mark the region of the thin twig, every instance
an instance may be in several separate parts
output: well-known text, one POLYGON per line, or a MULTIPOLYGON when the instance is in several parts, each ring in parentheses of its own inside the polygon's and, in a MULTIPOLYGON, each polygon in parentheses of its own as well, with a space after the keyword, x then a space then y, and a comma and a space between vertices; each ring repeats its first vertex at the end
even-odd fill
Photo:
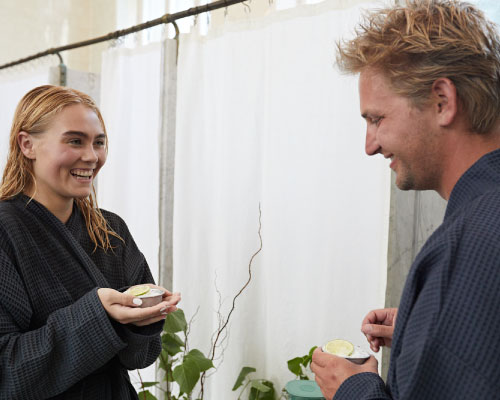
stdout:
POLYGON ((144 398, 143 400, 147 400, 146 398, 146 394, 144 384, 139 370, 136 370, 139 377, 140 382, 142 390, 143 390, 143 394, 144 398))
POLYGON ((188 340, 189 334, 191 330, 191 326, 194 321, 194 320, 198 313, 200 308, 200 306, 198 306, 195 312, 188 323, 186 328, 185 335, 185 353, 188 353, 189 351, 188 340))
MULTIPOLYGON (((160 352, 160 357, 162 361, 166 368, 165 373, 166 386, 167 390, 166 392, 168 400, 171 400, 171 393, 169 387, 168 367, 169 369, 168 360, 169 359, 165 360, 162 353, 163 352, 160 352)), ((168 359, 168 356, 167 357, 168 359)))
MULTIPOLYGON (((255 257, 261 252, 263 245, 262 237, 261 232, 262 225, 261 220, 261 207, 259 202, 259 224, 258 233, 260 244, 259 248, 252 256, 249 262, 248 269, 248 277, 247 281, 244 285, 234 297, 233 296, 232 307, 228 314, 226 319, 222 326, 218 330, 214 341, 212 346, 210 360, 214 360, 218 341, 222 332, 227 328, 230 319, 232 314, 235 309, 236 300, 242 293, 247 287, 250 283, 252 278, 252 264, 255 257)), ((200 392, 201 394, 200 398, 203 399, 204 391, 204 384, 206 373, 206 371, 204 371, 201 376, 200 382, 201 390, 200 392)))

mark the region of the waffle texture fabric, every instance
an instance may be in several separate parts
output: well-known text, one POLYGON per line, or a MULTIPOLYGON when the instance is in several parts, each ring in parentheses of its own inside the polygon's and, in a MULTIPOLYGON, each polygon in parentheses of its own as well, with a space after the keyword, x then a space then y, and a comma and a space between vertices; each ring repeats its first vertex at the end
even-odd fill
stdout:
POLYGON ((163 322, 139 328, 132 325, 123 325, 109 318, 97 295, 97 288, 102 287, 121 289, 136 284, 154 282, 151 273, 144 257, 137 247, 124 221, 115 214, 102 210, 104 216, 112 228, 125 241, 112 237, 113 251, 95 250, 86 229, 82 214, 75 206, 68 222, 64 224, 38 202, 20 194, 15 199, 0 202, 0 400, 61 399, 125 400, 138 398, 130 382, 127 370, 146 367, 154 362, 161 350, 160 335, 163 322))
POLYGON ((350 377, 341 386, 333 399, 338 400, 350 399, 363 400, 388 399, 421 400, 500 399, 500 368, 498 364, 500 344, 500 149, 484 156, 465 172, 454 187, 449 200, 443 222, 427 241, 413 263, 402 295, 393 338, 387 386, 377 374, 365 373, 350 377))

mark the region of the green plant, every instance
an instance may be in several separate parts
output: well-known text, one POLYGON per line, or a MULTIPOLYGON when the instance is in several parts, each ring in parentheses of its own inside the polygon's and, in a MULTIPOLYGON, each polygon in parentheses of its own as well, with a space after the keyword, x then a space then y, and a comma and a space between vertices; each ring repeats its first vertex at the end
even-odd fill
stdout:
POLYGON ((263 379, 250 379, 248 375, 256 371, 256 369, 252 367, 243 367, 231 391, 235 391, 242 386, 243 386, 237 399, 240 400, 246 389, 250 387, 249 393, 248 400, 275 400, 275 392, 274 385, 271 381, 263 379))
POLYGON ((292 359, 287 361, 288 369, 301 380, 311 380, 307 374, 307 368, 310 364, 312 360, 312 354, 317 347, 318 346, 313 346, 310 350, 308 354, 301 357, 296 357, 292 359))
MULTIPOLYGON (((228 336, 223 334, 228 328, 229 321, 236 307, 236 300, 250 284, 252 277, 252 264, 255 257, 261 252, 263 245, 261 233, 261 208, 259 203, 259 220, 258 234, 260 245, 259 249, 251 256, 248 266, 248 279, 233 298, 231 308, 226 317, 221 312, 221 301, 217 313, 219 320, 219 327, 213 335, 209 358, 205 357, 202 352, 196 349, 188 351, 187 341, 189 326, 181 309, 169 314, 165 320, 162 337, 162 350, 159 357, 159 368, 165 371, 166 390, 161 387, 159 382, 141 382, 141 390, 138 394, 140 400, 158 400, 147 388, 156 387, 165 393, 165 400, 191 400, 194 387, 200 382, 200 392, 197 400, 204 400, 204 386, 207 371, 215 367, 213 361, 216 357, 217 349, 222 355, 225 349, 220 345, 228 336), (172 382, 176 382, 180 388, 177 397, 172 393, 172 382), (183 331, 184 341, 176 334, 183 331)), ((251 389, 251 399, 274 400, 274 388, 272 382, 261 380, 254 381, 260 381, 262 385, 256 384, 251 389), (269 393, 273 397, 262 397, 259 393, 269 393)))
POLYGON ((146 388, 153 387, 157 387, 166 394, 164 399, 169 400, 187 400, 191 399, 191 395, 194 388, 198 382, 202 373, 214 367, 212 361, 204 356, 200 350, 196 349, 188 350, 187 343, 187 334, 188 326, 182 309, 177 309, 176 311, 169 314, 165 320, 162 336, 162 349, 159 359, 159 368, 164 371, 164 377, 166 384, 166 390, 161 387, 159 382, 141 382, 141 390, 138 394, 139 400, 159 400, 146 388), (179 392, 176 396, 172 391, 172 382, 176 382, 179 388, 179 392), (177 334, 183 332, 184 340, 177 334))

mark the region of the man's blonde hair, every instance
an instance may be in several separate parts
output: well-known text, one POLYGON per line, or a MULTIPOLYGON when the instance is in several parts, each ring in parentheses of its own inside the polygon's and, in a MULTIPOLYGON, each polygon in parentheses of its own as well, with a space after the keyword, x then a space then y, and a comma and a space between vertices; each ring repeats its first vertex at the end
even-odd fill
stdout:
POLYGON ((470 129, 477 133, 488 133, 493 129, 498 120, 500 108, 500 42, 496 29, 496 25, 485 18, 482 12, 470 4, 458 1, 426 0, 412 0, 406 2, 406 6, 396 6, 367 13, 363 22, 357 27, 355 39, 338 43, 337 63, 342 71, 350 73, 358 73, 367 67, 372 67, 382 72, 388 79, 394 91, 411 99, 417 107, 425 105, 429 100, 432 86, 436 79, 445 77, 450 79, 456 87, 460 110, 464 114, 470 125, 470 129))

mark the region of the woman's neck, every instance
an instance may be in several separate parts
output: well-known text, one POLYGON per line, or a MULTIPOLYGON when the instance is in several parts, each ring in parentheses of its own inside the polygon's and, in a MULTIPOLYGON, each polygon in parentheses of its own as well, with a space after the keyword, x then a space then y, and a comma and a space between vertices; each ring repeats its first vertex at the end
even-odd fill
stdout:
POLYGON ((54 196, 46 196, 38 192, 32 193, 32 191, 25 191, 24 194, 29 197, 32 198, 45 207, 53 214, 64 224, 68 221, 72 213, 74 200, 73 198, 66 198, 54 196))

